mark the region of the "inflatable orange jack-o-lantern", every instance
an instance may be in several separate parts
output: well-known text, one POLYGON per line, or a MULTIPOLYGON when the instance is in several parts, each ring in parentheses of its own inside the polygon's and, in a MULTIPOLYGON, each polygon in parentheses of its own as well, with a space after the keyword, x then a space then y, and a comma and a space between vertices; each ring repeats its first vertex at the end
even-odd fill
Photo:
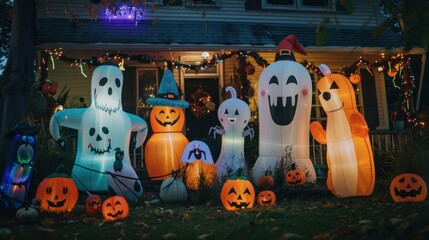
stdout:
POLYGON ((145 148, 145 158, 148 175, 154 179, 165 179, 172 170, 176 170, 180 168, 180 157, 182 153, 189 141, 183 134, 181 131, 184 125, 185 114, 182 108, 163 106, 155 106, 150 113, 150 121, 154 134, 149 139, 145 148), (156 178, 161 175, 163 177, 156 178))
POLYGON ((154 106, 150 114, 150 123, 154 134, 149 138, 145 148, 145 159, 147 171, 150 178, 160 180, 168 178, 172 170, 178 170, 180 166, 180 158, 182 153, 189 141, 183 134, 182 131, 184 125, 185 119, 184 109, 189 106, 189 102, 179 99, 179 91, 173 74, 170 70, 166 70, 161 82, 157 97, 147 99, 147 103, 154 106))
POLYGON ((66 212, 70 212, 74 207, 77 202, 78 198, 78 189, 76 185, 72 179, 66 174, 60 172, 62 165, 56 169, 58 170, 41 181, 37 188, 36 193, 36 198, 40 200, 40 209, 41 211, 57 213, 66 212))
POLYGON ((128 216, 129 212, 129 206, 125 198, 121 196, 117 195, 108 198, 103 202, 102 207, 102 214, 105 220, 110 221, 120 220, 125 218, 128 216))
POLYGON ((262 191, 258 194, 257 199, 258 204, 262 207, 270 207, 275 205, 276 203, 276 196, 274 192, 270 190, 266 190, 262 191))
POLYGON ((223 185, 221 192, 221 201, 226 210, 237 210, 245 208, 252 208, 254 204, 256 196, 255 195, 255 190, 252 184, 243 174, 243 169, 239 168, 230 179, 227 180, 223 185))
POLYGON ((96 215, 101 214, 102 200, 100 196, 96 194, 90 194, 85 200, 85 207, 87 214, 92 216, 96 215))
POLYGON ((375 172, 372 148, 369 138, 369 130, 364 118, 357 109, 354 89, 350 82, 344 75, 338 74, 331 74, 330 68, 323 64, 319 67, 325 76, 317 82, 317 87, 319 94, 319 100, 323 108, 327 115, 326 132, 320 122, 315 121, 310 124, 310 130, 312 135, 315 140, 322 144, 327 144, 327 158, 328 170, 327 185, 329 190, 338 197, 359 196, 365 196, 369 195, 373 192, 375 180, 375 172))
POLYGON ((391 181, 390 188, 390 194, 394 202, 421 202, 425 200, 427 195, 427 186, 425 182, 419 175, 412 173, 404 173, 397 176, 391 181))

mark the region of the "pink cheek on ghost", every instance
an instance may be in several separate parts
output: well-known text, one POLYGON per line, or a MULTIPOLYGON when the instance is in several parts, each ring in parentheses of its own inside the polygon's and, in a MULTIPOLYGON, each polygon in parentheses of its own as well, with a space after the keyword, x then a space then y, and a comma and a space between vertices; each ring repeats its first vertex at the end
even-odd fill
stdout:
POLYGON ((262 90, 261 93, 261 97, 265 97, 266 93, 265 90, 262 90))
POLYGON ((303 89, 302 91, 302 95, 305 96, 309 95, 308 94, 308 90, 307 89, 303 89))

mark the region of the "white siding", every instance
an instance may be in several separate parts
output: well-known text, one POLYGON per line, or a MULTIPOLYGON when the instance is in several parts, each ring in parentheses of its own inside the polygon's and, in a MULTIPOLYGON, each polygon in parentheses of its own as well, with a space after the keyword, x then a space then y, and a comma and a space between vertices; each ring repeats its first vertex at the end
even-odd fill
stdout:
MULTIPOLYGON (((188 7, 184 5, 180 6, 166 6, 159 4, 152 8, 152 4, 147 4, 144 10, 144 19, 151 20, 155 19, 166 21, 200 21, 241 22, 276 23, 281 24, 287 27, 288 24, 311 25, 317 26, 323 18, 327 17, 331 19, 332 26, 334 23, 334 18, 338 19, 340 26, 365 26, 367 27, 376 26, 380 15, 377 9, 377 1, 369 0, 353 1, 354 7, 352 14, 313 11, 291 10, 271 10, 267 9, 255 10, 245 10, 245 1, 229 0, 220 1, 220 7, 188 7)), ((91 19, 87 9, 89 0, 49 0, 45 0, 39 5, 38 14, 38 18, 69 18, 72 14, 78 19, 91 19), (66 16, 66 12, 71 14, 66 16)), ((101 4, 97 5, 99 19, 107 18, 101 4)))

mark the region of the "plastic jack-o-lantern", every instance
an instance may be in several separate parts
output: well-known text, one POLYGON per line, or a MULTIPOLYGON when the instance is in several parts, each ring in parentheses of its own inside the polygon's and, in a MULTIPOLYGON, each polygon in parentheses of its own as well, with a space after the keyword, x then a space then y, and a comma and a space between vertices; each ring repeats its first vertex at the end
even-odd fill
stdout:
POLYGON ((292 164, 291 169, 291 170, 286 173, 285 176, 286 182, 288 186, 294 186, 303 185, 305 182, 305 173, 302 169, 296 168, 295 164, 292 164))
POLYGON ((70 212, 74 207, 77 202, 78 198, 78 189, 74 181, 68 175, 59 171, 64 167, 61 165, 57 168, 56 172, 50 175, 46 178, 41 181, 37 188, 36 193, 36 198, 40 199, 40 211, 59 213, 64 212, 70 212))
POLYGON ((110 221, 112 221, 124 219, 128 216, 129 212, 129 207, 128 203, 124 197, 117 195, 108 198, 103 202, 102 207, 102 214, 105 220, 110 221))
POLYGON ((154 106, 150 114, 150 123, 154 133, 149 139, 145 147, 145 158, 148 175, 154 179, 158 179, 158 180, 167 178, 172 169, 175 170, 179 169, 180 165, 180 157, 187 144, 189 143, 188 139, 183 135, 182 130, 184 124, 185 114, 183 109, 178 107, 162 106, 154 106), (164 176, 166 177, 154 178, 157 176, 164 176))
POLYGON ((100 196, 96 194, 92 194, 88 196, 85 201, 85 206, 87 214, 92 216, 96 215, 101 214, 102 200, 100 196))
POLYGON ((425 182, 419 175, 412 173, 405 173, 397 176, 391 181, 390 188, 390 194, 394 202, 421 202, 425 200, 427 195, 427 186, 425 182))
POLYGON ((254 204, 255 200, 255 190, 252 184, 243 174, 243 169, 239 168, 230 179, 227 180, 223 185, 221 192, 221 201, 226 210, 237 210, 247 208, 252 208, 254 204))
POLYGON ((270 174, 270 171, 266 171, 265 174, 260 177, 259 178, 256 185, 257 185, 260 190, 273 189, 275 184, 274 179, 270 174))
POLYGON ((262 207, 270 207, 275 205, 276 203, 276 196, 274 192, 270 190, 266 190, 262 191, 258 194, 257 199, 258 204, 262 207))

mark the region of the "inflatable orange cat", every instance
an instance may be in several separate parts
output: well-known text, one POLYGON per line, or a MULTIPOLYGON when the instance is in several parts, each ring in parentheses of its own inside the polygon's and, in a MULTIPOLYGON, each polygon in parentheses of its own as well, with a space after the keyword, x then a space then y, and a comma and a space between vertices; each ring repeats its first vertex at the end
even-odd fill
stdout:
POLYGON ((327 185, 330 191, 337 197, 362 196, 370 195, 373 191, 375 180, 375 174, 373 154, 369 139, 369 130, 364 118, 358 111, 356 107, 356 102, 354 89, 348 79, 344 76, 340 74, 331 74, 330 70, 326 65, 322 64, 319 68, 325 76, 318 82, 317 87, 319 94, 319 99, 322 106, 327 115, 326 132, 320 123, 316 121, 310 124, 310 131, 314 139, 322 144, 327 144, 327 154, 328 172, 327 185))

